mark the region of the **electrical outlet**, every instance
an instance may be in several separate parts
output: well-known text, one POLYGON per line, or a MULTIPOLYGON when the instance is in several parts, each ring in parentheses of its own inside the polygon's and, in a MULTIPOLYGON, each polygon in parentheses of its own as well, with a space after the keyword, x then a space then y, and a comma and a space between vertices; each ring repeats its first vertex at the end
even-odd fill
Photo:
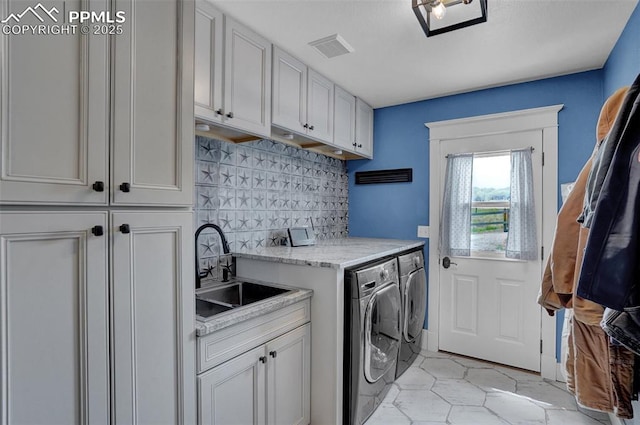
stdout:
POLYGON ((419 225, 418 227, 417 236, 421 238, 429 238, 430 236, 430 230, 429 226, 421 226, 419 225))

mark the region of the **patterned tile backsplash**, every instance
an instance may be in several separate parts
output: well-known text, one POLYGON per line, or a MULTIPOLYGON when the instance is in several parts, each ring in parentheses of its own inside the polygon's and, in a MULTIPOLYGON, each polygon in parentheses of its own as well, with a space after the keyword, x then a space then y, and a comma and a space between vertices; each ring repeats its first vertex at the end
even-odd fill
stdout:
MULTIPOLYGON (((286 229, 290 227, 313 226, 317 239, 326 239, 346 237, 348 233, 348 178, 345 161, 270 140, 261 140, 240 144, 233 144, 218 140, 196 136, 195 199, 196 228, 205 223, 218 224, 223 230, 232 251, 239 251, 268 246, 280 245, 286 236, 286 229)), ((223 257, 216 231, 204 230, 199 239, 198 248, 201 271, 207 270, 211 277, 218 279, 222 276, 221 265, 229 260, 223 257)))

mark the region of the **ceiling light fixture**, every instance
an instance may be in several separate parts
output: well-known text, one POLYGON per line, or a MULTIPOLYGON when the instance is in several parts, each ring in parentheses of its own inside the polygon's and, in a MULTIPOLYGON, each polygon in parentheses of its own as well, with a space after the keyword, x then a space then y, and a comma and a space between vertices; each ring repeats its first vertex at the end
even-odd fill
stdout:
POLYGON ((417 18, 425 33, 428 37, 460 29, 487 21, 487 0, 412 0, 412 7, 417 18), (453 9, 447 14, 449 8, 459 4, 463 4, 467 7, 453 9))

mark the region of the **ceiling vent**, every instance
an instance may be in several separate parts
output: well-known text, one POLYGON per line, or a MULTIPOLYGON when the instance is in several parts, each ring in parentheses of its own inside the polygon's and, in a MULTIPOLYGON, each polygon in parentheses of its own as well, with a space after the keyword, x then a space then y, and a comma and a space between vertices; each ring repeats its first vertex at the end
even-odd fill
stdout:
POLYGON ((353 52, 355 50, 338 34, 334 34, 330 36, 307 43, 316 49, 320 53, 327 58, 331 58, 353 52))

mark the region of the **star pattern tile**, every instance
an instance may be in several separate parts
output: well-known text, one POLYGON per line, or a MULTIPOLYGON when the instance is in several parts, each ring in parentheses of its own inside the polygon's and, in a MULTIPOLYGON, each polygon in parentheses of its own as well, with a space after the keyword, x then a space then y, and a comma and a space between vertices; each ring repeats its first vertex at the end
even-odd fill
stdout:
MULTIPOLYGON (((348 236, 348 179, 345 162, 274 141, 262 140, 235 145, 218 140, 196 136, 196 168, 194 177, 196 182, 195 207, 198 225, 207 222, 219 224, 223 229, 233 249, 242 250, 258 248, 280 243, 286 234, 286 228, 290 226, 310 226, 313 221, 318 239, 348 236)), ((198 252, 207 256, 219 256, 215 242, 201 241, 198 252)))

